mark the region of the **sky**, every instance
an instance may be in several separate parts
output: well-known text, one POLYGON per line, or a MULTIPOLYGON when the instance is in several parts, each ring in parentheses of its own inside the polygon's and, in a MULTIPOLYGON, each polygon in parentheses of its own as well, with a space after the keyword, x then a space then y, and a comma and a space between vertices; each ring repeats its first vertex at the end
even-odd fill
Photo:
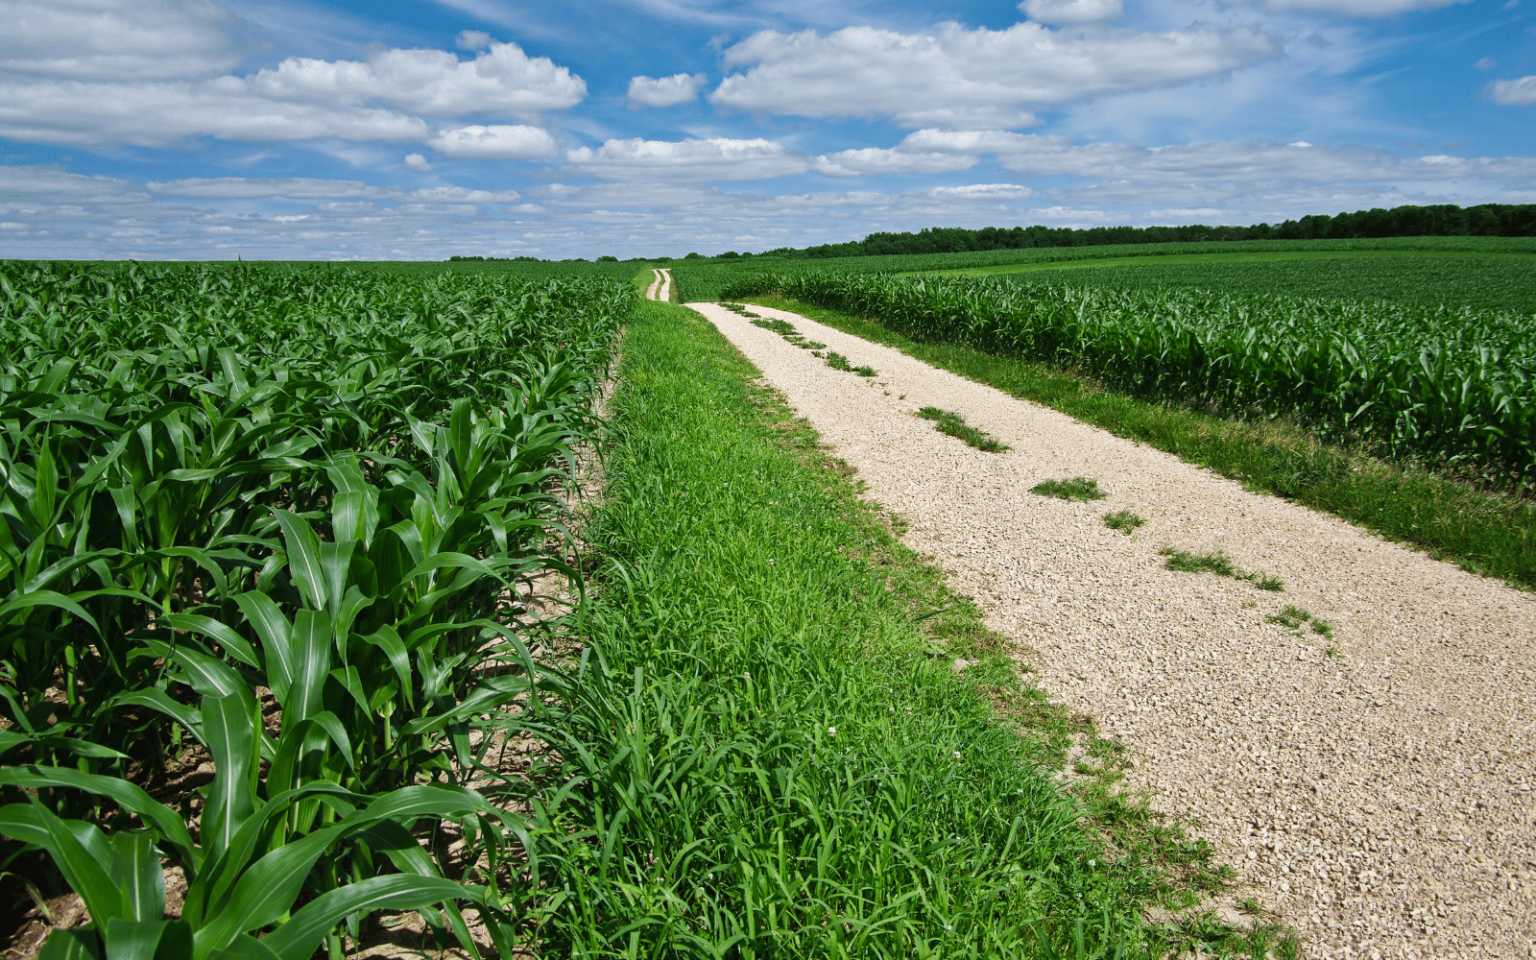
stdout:
POLYGON ((935 226, 1247 224, 1405 203, 1536 203, 1536 0, 881 0, 586 0, 577 4, 499 0, 0 0, 0 258, 442 260, 452 255, 626 258, 799 247, 935 226))

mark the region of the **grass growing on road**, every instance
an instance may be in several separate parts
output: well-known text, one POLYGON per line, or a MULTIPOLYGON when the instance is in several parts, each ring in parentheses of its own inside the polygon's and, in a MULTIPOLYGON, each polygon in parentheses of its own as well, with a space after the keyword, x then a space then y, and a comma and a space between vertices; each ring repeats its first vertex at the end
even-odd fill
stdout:
POLYGON ((1273 592, 1283 592, 1284 588, 1281 580, 1271 575, 1248 572, 1236 567, 1224 552, 1206 553, 1197 553, 1164 546, 1159 553, 1168 559, 1165 565, 1167 569, 1180 572, 1211 573, 1221 576, 1252 582, 1260 589, 1273 592))
POLYGON ((1103 518, 1106 525, 1111 529, 1120 531, 1128 536, 1132 534, 1134 530, 1144 525, 1146 521, 1136 514, 1128 510, 1106 513, 1103 518))
POLYGON ((960 439, 974 448, 987 452, 1004 452, 1010 450, 1009 446, 980 430, 965 423, 962 415, 930 406, 926 406, 916 412, 918 417, 934 421, 938 431, 960 439))
POLYGON ((1078 477, 1067 480, 1047 480, 1031 488, 1031 492, 1048 497, 1065 500, 1083 502, 1105 499, 1106 495, 1099 489, 1097 480, 1078 477))
POLYGON ((1197 936, 1204 947, 1262 953, 1280 939, 1270 927, 1243 940, 1228 927, 1147 928, 1136 919, 1142 903, 1185 904, 1222 882, 1203 849, 1158 826, 1143 807, 1112 794, 1113 763, 1075 800, 1050 780, 1074 737, 1088 740, 1090 756, 1110 758, 1116 747, 1021 683, 1001 639, 985 631, 973 606, 945 590, 941 577, 896 542, 882 519, 774 395, 751 384, 757 373, 709 324, 675 307, 647 304, 629 328, 608 461, 609 485, 589 535, 606 560, 592 578, 598 598, 586 611, 592 646, 568 731, 560 780, 579 775, 581 785, 549 800, 568 832, 539 861, 554 902, 540 914, 540 937, 559 955, 647 957, 1077 957, 1162 955, 1197 936), (950 666, 958 658, 980 661, 959 675, 950 666))
POLYGON ((1320 443, 1304 429, 1282 421, 1242 422, 1176 406, 1145 401, 1107 391, 1089 377, 1043 364, 990 355, 968 347, 916 341, 874 322, 838 311, 774 297, 761 297, 757 302, 803 315, 840 330, 897 349, 917 359, 1165 451, 1239 481, 1255 492, 1276 494, 1341 517, 1391 539, 1416 546, 1434 558, 1451 561, 1469 571, 1501 579, 1521 589, 1536 590, 1536 502, 1484 491, 1412 466, 1393 464, 1320 443))

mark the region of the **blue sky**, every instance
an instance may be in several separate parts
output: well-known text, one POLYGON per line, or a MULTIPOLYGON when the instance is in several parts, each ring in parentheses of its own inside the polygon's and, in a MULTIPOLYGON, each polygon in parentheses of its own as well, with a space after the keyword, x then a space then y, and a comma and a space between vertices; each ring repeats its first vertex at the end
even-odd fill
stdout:
POLYGON ((854 0, 592 0, 578 5, 516 0, 343 0, 326 4, 273 0, 0 0, 0 257, 442 259, 453 254, 562 257, 677 255, 849 241, 874 231, 938 226, 1247 223, 1405 203, 1536 202, 1536 0, 953 0, 924 4, 854 0))

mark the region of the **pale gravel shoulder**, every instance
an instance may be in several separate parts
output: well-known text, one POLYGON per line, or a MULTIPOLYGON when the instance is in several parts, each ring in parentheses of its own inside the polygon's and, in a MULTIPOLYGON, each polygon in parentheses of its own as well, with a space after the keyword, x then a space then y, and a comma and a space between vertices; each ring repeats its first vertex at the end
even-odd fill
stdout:
POLYGON ((1156 809, 1191 818, 1242 880, 1235 897, 1256 896, 1298 930, 1310 957, 1536 957, 1536 648, 1536 599, 1390 543, 1339 520, 1244 488, 1201 468, 794 314, 754 306, 880 374, 872 380, 833 370, 808 352, 714 304, 690 304, 717 326, 862 477, 869 497, 907 520, 906 544, 939 562, 955 589, 976 599, 989 626, 1035 651, 1040 684, 1061 703, 1095 717, 1102 733, 1120 738, 1136 760, 1129 786, 1149 789, 1156 809), (1282 577, 1283 595, 1217 576, 1169 572, 1157 552, 1161 545, 1227 552, 1241 568, 1282 577), (912 414, 926 404, 950 410, 1014 447, 1002 455, 976 451, 912 414), (1083 505, 1030 494, 1038 481, 1080 476, 1097 479, 1109 499, 1083 505), (1292 603, 1335 625, 1335 639, 1293 632, 1264 619, 1292 603), (1101 515, 1126 508, 1149 522, 1130 538, 1106 528, 1101 515))

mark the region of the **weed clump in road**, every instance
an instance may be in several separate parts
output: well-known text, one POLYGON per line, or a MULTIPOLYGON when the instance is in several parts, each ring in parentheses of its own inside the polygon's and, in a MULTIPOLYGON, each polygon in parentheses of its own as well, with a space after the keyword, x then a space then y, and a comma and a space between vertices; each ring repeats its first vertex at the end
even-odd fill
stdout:
POLYGON ((1129 510, 1123 510, 1105 514, 1103 518, 1106 525, 1111 529, 1120 531, 1129 536, 1138 528, 1146 524, 1145 520, 1129 510))
POLYGON ((1267 616, 1265 621, 1283 626, 1293 631, 1299 631, 1310 624, 1313 633, 1322 636, 1331 638, 1333 627, 1328 623, 1313 616, 1305 610, 1293 605, 1286 605, 1279 613, 1267 616))
POLYGON ((987 452, 1004 452, 1010 450, 1009 446, 980 430, 965 423, 962 415, 930 406, 926 406, 917 411, 917 416, 934 422, 938 431, 960 439, 974 448, 987 452))
POLYGON ((1068 480, 1051 480, 1040 483, 1031 489, 1032 493, 1059 499, 1083 502, 1105 499, 1106 495, 1099 489, 1097 480, 1078 477, 1068 480))
POLYGON ((1283 581, 1271 575, 1254 573, 1241 570, 1221 550, 1214 553, 1196 553, 1163 546, 1159 554, 1168 558, 1165 567, 1170 570, 1181 572, 1209 573, 1250 582, 1260 589, 1273 592, 1284 592, 1283 581))

